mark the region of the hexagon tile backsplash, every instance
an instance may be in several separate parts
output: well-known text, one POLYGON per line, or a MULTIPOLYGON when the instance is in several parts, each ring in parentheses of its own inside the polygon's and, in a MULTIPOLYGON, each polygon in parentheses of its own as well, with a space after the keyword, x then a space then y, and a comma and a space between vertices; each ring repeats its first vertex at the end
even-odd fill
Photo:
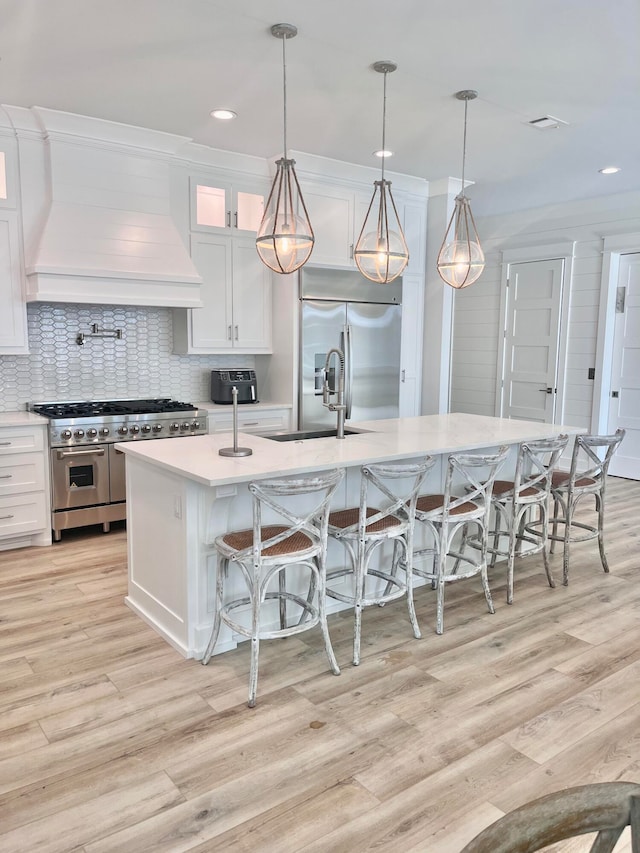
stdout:
POLYGON ((254 367, 253 356, 213 356, 177 355, 172 353, 172 309, 37 303, 28 305, 28 329, 31 354, 27 356, 0 356, 0 411, 24 410, 29 401, 89 400, 165 396, 192 402, 209 400, 210 369, 217 367, 254 367), (75 342, 78 332, 89 334, 93 323, 104 329, 122 328, 122 339, 91 337, 81 347, 75 342))

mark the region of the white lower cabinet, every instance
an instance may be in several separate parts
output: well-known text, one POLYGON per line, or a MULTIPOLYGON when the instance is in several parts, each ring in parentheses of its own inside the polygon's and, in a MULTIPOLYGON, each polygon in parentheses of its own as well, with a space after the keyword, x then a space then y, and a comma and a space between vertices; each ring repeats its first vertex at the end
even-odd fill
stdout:
POLYGON ((174 339, 174 352, 182 354, 270 353, 272 349, 272 291, 271 272, 260 260, 256 250, 254 238, 219 235, 191 235, 191 255, 198 271, 203 276, 202 293, 204 307, 197 309, 174 309, 173 316, 174 339))
MULTIPOLYGON (((287 408, 262 409, 257 411, 238 407, 238 431, 243 432, 260 434, 265 433, 285 431, 290 429, 291 410, 287 408)), ((227 432, 232 430, 233 426, 232 412, 209 411, 208 421, 209 427, 209 433, 227 432)))
POLYGON ((48 473, 45 445, 45 427, 0 427, 0 551, 31 545, 47 545, 51 543, 48 473))

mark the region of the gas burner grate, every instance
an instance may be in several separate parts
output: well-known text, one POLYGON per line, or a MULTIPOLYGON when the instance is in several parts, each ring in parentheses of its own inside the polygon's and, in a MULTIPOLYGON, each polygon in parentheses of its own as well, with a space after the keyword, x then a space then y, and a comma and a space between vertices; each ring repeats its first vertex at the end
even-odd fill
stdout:
POLYGON ((102 401, 89 401, 37 404, 31 406, 31 410, 50 419, 63 418, 96 417, 112 415, 157 414, 195 410, 195 406, 191 403, 173 400, 169 398, 146 398, 148 399, 102 401))

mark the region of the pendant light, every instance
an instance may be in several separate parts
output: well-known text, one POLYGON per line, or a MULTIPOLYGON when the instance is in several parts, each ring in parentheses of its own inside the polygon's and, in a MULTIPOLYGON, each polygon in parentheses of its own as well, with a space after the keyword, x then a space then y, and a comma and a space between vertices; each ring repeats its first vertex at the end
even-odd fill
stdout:
MULTIPOLYGON (((382 156, 382 167, 381 180, 374 182, 374 191, 354 252, 354 259, 359 270, 369 280, 383 284, 391 282, 403 272, 409 260, 409 255, 407 246, 391 191, 391 182, 384 179, 384 158, 382 156)), ((396 70, 397 65, 389 61, 378 61, 371 66, 376 72, 384 74, 383 101, 382 151, 386 151, 385 141, 386 111, 386 92, 387 74, 396 70)))
POLYGON ((263 263, 276 273, 286 274, 294 272, 304 265, 310 257, 314 243, 314 235, 295 171, 295 160, 287 158, 286 66, 285 46, 287 39, 297 36, 297 28, 290 24, 282 23, 271 26, 271 32, 274 37, 282 39, 283 59, 284 129, 284 148, 283 157, 275 162, 277 169, 256 239, 256 248, 263 263))
POLYGON ((455 206, 438 256, 437 267, 438 273, 445 282, 456 289, 461 289, 470 285, 478 279, 485 267, 485 259, 471 210, 469 199, 465 196, 465 169, 466 147, 467 111, 468 101, 476 98, 478 93, 473 90, 463 90, 455 94, 456 99, 465 101, 462 170, 462 188, 455 200, 455 206))

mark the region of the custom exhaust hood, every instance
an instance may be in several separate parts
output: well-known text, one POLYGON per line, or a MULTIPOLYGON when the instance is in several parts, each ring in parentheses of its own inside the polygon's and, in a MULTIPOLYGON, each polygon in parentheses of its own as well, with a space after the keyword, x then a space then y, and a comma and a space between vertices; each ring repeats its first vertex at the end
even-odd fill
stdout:
MULTIPOLYGON (((34 107, 28 111, 36 118, 42 137, 40 179, 47 202, 40 209, 30 242, 25 231, 25 260, 28 301, 118 304, 176 307, 201 307, 200 278, 170 214, 170 167, 174 156, 190 139, 87 117, 34 107)), ((41 203, 42 187, 30 192, 41 203)), ((26 172, 21 158, 23 186, 26 172)))

